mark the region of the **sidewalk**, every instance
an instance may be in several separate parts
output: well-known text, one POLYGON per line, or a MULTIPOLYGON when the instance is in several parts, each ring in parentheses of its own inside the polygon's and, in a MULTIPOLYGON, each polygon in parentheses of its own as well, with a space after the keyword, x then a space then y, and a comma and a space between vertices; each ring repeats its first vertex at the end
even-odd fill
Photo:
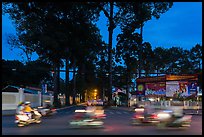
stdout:
POLYGON ((15 115, 16 110, 2 110, 2 116, 10 116, 15 115))

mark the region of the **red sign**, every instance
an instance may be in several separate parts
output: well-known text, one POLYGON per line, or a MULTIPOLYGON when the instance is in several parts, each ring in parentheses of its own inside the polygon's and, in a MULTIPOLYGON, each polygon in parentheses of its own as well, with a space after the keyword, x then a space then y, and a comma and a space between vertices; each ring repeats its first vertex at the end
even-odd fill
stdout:
POLYGON ((154 95, 161 96, 165 96, 166 94, 166 87, 165 82, 159 82, 157 83, 147 83, 145 84, 146 88, 145 95, 148 96, 156 96, 154 95))
POLYGON ((179 84, 179 91, 183 93, 186 92, 187 92, 187 88, 186 88, 188 84, 188 82, 186 81, 184 82, 180 81, 179 84))
POLYGON ((166 87, 165 86, 165 82, 160 82, 156 83, 148 83, 144 84, 146 85, 146 90, 147 88, 150 89, 157 91, 161 89, 165 89, 166 87))

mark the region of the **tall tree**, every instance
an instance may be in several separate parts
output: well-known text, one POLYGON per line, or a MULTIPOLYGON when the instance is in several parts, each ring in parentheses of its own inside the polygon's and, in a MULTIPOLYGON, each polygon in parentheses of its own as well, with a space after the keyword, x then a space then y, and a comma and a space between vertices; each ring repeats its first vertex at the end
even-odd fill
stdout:
POLYGON ((142 68, 145 72, 145 76, 148 77, 146 76, 150 76, 151 72, 154 72, 152 71, 153 69, 153 63, 152 65, 154 55, 152 49, 151 44, 148 42, 144 42, 140 48, 141 60, 142 58, 142 60, 140 64, 142 68))
POLYGON ((1 83, 5 86, 10 85, 15 85, 19 86, 23 85, 24 86, 28 86, 41 87, 40 82, 44 79, 47 84, 49 89, 52 89, 52 79, 50 71, 50 65, 45 63, 43 63, 38 60, 29 62, 26 64, 24 64, 19 61, 7 61, 3 60, 2 63, 2 71, 3 83, 1 83))
POLYGON ((183 50, 181 54, 183 55, 181 56, 183 57, 179 58, 178 67, 180 68, 178 73, 181 74, 193 74, 194 73, 192 69, 193 67, 194 69, 193 62, 191 62, 189 55, 190 54, 189 50, 183 50))
POLYGON ((161 73, 165 73, 165 67, 167 63, 168 65, 166 55, 168 55, 167 53, 167 49, 166 49, 162 47, 156 47, 153 51, 154 55, 152 65, 153 63, 153 68, 156 72, 157 76, 161 73))
MULTIPOLYGON (((128 30, 122 30, 123 33, 118 35, 117 40, 118 42, 116 48, 116 62, 121 62, 121 60, 123 60, 126 67, 126 92, 128 96, 129 86, 130 81, 131 83, 131 76, 133 76, 132 74, 135 72, 134 65, 137 65, 138 60, 138 56, 135 55, 138 55, 138 48, 140 37, 141 36, 137 33, 131 34, 133 33, 128 30)), ((127 99, 128 101, 128 97, 127 95, 127 99)))
POLYGON ((180 69, 179 64, 178 66, 180 59, 181 58, 182 58, 183 49, 179 47, 172 47, 168 49, 167 52, 168 57, 167 60, 166 69, 166 73, 173 74, 178 74, 180 69))
POLYGON ((193 67, 195 71, 195 73, 197 73, 201 72, 202 66, 202 46, 200 44, 196 44, 195 46, 190 49, 190 58, 193 63, 194 63, 194 67, 193 67))
MULTIPOLYGON (((140 29, 140 34, 136 37, 138 38, 137 43, 137 47, 136 47, 138 52, 136 53, 135 57, 137 57, 138 61, 138 63, 136 63, 138 66, 139 77, 141 76, 142 62, 141 64, 142 58, 142 54, 146 54, 147 53, 142 53, 142 45, 148 45, 145 43, 143 44, 143 40, 142 36, 143 26, 145 22, 149 20, 153 17, 159 18, 161 14, 165 13, 167 11, 172 7, 173 3, 171 2, 163 2, 165 3, 157 2, 119 2, 118 5, 119 9, 123 9, 120 14, 122 19, 121 23, 120 21, 121 28, 122 30, 126 30, 129 34, 134 33, 138 29, 140 29)), ((132 51, 129 51, 131 48, 126 47, 123 54, 125 58, 128 58, 126 53, 132 51)), ((128 36, 132 36, 127 34, 126 39, 128 39, 128 36)), ((127 44, 125 45, 121 45, 123 46, 127 46, 127 44)), ((132 44, 128 45, 131 46, 131 45, 132 44)))
MULTIPOLYGON (((30 43, 27 43, 24 45, 31 48, 38 53, 40 59, 53 65, 54 69, 59 72, 53 74, 60 72, 58 68, 63 66, 62 58, 67 58, 67 53, 64 54, 64 51, 69 51, 67 52, 72 53, 72 47, 81 44, 76 44, 76 41, 81 39, 74 34, 80 35, 81 28, 82 24, 87 24, 97 18, 97 11, 88 5, 87 6, 87 2, 74 3, 56 3, 48 2, 50 3, 38 2, 26 2, 22 3, 4 3, 4 12, 9 13, 12 19, 16 25, 18 39, 22 44, 25 40, 30 43), (66 43, 71 43, 71 45, 67 45, 66 43), (68 48, 70 50, 64 50, 68 48)), ((57 96, 59 89, 55 88, 55 100, 57 103, 57 96)), ((56 82, 60 79, 57 74, 57 78, 56 82)), ((72 56, 76 55, 70 54, 72 56)))
POLYGON ((141 75, 141 67, 142 69, 141 63, 142 59, 141 58, 141 51, 143 40, 143 35, 142 35, 144 23, 153 18, 151 17, 156 17, 154 18, 159 19, 161 14, 165 13, 166 12, 172 7, 173 3, 174 2, 123 2, 119 3, 119 8, 123 7, 123 10, 122 15, 124 15, 123 20, 121 23, 121 28, 129 28, 130 31, 134 32, 135 30, 140 28, 140 38, 138 50, 139 68, 139 78, 141 75))

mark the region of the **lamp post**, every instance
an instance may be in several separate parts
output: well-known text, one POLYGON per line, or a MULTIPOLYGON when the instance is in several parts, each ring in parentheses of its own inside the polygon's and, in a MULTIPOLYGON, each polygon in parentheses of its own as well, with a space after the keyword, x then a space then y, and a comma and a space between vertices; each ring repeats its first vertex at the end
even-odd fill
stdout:
POLYGON ((199 98, 197 94, 197 113, 198 115, 199 107, 199 98))
POLYGON ((97 93, 97 89, 95 89, 94 92, 94 99, 96 99, 97 93))

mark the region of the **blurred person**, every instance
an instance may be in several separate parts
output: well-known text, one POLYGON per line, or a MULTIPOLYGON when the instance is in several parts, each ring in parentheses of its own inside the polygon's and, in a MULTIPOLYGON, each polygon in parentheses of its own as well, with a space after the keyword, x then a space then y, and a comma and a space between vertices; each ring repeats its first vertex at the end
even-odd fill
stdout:
POLYGON ((20 102, 17 107, 16 110, 16 114, 24 114, 24 109, 25 105, 24 102, 20 102))
POLYGON ((176 120, 184 116, 183 112, 183 108, 178 106, 174 106, 167 108, 173 112, 169 113, 170 115, 171 113, 171 118, 169 119, 169 123, 172 123, 176 120))
POLYGON ((172 115, 175 117, 182 117, 183 115, 183 108, 179 106, 172 106, 168 108, 171 110, 172 110, 172 115))
POLYGON ((139 106, 137 102, 135 105, 135 108, 139 108, 139 106))
POLYGON ((87 100, 87 106, 91 106, 92 104, 90 100, 87 100))
POLYGON ((85 118, 92 118, 90 117, 95 116, 95 112, 96 108, 95 106, 87 106, 86 109, 86 115, 87 117, 85 118))
POLYGON ((45 101, 45 107, 44 108, 49 109, 53 108, 52 107, 51 103, 49 102, 51 101, 45 101))
POLYGON ((148 105, 147 101, 144 106, 144 120, 147 120, 150 114, 151 115, 153 112, 154 114, 154 109, 153 108, 150 104, 150 102, 148 105))

